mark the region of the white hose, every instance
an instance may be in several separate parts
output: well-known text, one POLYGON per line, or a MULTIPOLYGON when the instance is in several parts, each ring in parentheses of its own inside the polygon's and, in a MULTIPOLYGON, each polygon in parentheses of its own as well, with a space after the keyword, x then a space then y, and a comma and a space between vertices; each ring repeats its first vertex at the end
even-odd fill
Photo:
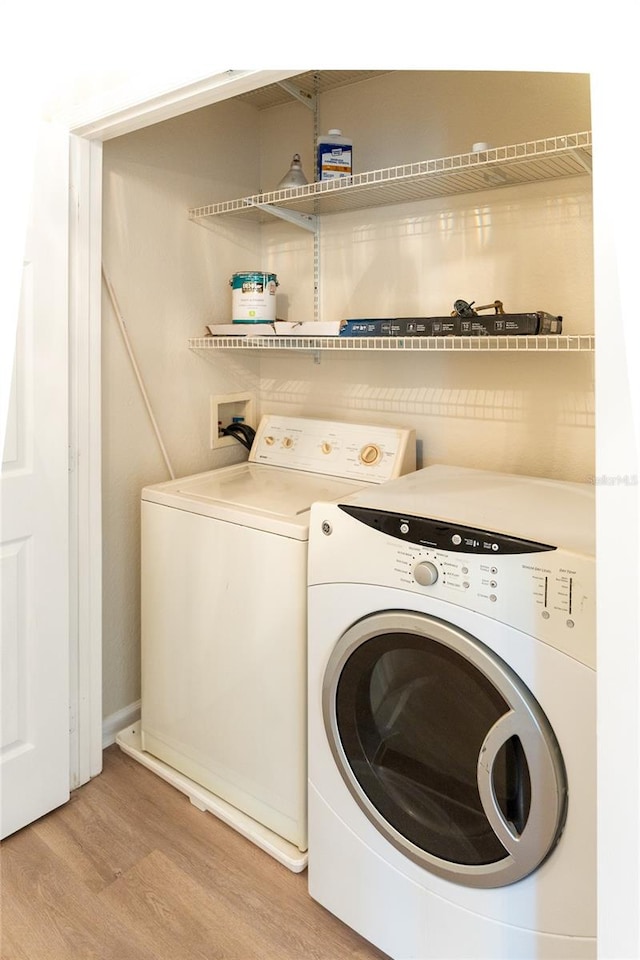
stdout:
POLYGON ((175 474, 162 439, 158 425, 154 416, 141 374, 134 355, 123 318, 121 314, 113 288, 106 274, 103 265, 102 270, 102 276, 110 297, 113 307, 138 384, 159 445, 168 471, 171 479, 175 479, 175 474))

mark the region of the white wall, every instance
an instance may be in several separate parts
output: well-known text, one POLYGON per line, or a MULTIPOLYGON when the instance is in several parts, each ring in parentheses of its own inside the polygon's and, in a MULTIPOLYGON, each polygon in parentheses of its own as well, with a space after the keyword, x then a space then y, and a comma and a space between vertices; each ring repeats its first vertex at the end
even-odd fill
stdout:
POLYGON ((261 392, 263 409, 293 415, 316 415, 345 420, 415 426, 418 437, 418 464, 445 463, 584 482, 594 475, 594 418, 591 357, 558 355, 547 357, 524 355, 383 354, 363 356, 323 354, 318 367, 310 356, 296 361, 294 374, 290 358, 269 358, 262 363, 261 392))

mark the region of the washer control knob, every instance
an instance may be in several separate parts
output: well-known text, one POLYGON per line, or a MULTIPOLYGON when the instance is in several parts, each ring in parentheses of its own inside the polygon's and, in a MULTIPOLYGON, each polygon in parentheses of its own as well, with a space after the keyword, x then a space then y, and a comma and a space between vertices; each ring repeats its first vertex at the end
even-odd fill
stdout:
POLYGON ((366 465, 373 465, 377 463, 381 456, 380 448, 375 444, 366 444, 360 451, 359 457, 362 463, 366 465))
POLYGON ((291 448, 293 445, 293 441, 291 437, 285 436, 282 441, 282 446, 287 449, 291 448))
POLYGON ((269 435, 265 437, 265 444, 269 446, 271 446, 275 443, 275 439, 273 436, 269 435))
POLYGON ((423 586, 431 586, 438 580, 438 569, 431 561, 422 561, 416 565, 413 572, 416 582, 423 586))
POLYGON ((322 453, 326 455, 332 452, 332 444, 328 441, 323 441, 321 445, 321 449, 322 453))

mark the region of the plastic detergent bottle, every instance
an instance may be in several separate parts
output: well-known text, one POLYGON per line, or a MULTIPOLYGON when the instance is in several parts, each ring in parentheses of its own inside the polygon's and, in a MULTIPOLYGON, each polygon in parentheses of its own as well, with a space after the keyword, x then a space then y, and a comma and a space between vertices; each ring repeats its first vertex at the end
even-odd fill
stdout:
POLYGON ((328 134, 319 136, 317 143, 317 181, 330 180, 348 177, 352 176, 352 140, 343 136, 341 130, 333 128, 329 130, 328 134))

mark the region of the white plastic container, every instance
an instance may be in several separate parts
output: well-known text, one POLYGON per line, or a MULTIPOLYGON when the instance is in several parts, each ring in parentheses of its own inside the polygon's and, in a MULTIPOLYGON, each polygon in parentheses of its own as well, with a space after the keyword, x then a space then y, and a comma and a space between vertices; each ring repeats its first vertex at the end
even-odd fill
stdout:
POLYGON ((352 140, 343 136, 341 130, 333 128, 329 130, 328 134, 319 136, 317 143, 317 181, 339 179, 352 176, 353 169, 352 160, 353 149, 352 140))

